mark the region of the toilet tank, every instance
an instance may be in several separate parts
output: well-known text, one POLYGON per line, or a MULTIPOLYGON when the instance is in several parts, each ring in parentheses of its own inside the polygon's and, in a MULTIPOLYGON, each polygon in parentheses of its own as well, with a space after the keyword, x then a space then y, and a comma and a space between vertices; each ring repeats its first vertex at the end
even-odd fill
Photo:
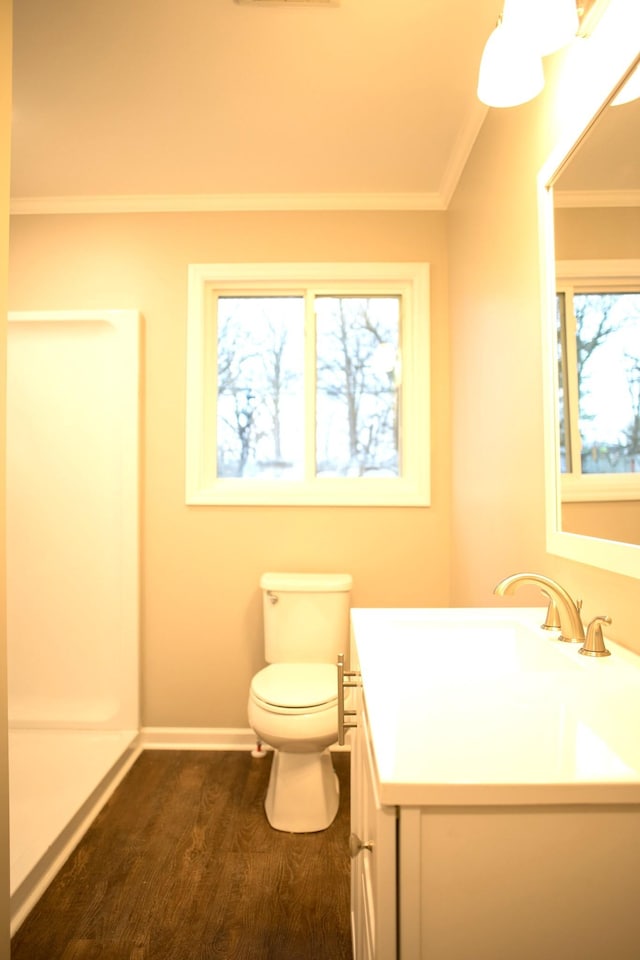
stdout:
POLYGON ((265 658, 267 662, 319 662, 334 663, 339 652, 347 652, 349 648, 349 615, 352 578, 347 574, 264 573, 260 582, 263 594, 264 632, 265 658))

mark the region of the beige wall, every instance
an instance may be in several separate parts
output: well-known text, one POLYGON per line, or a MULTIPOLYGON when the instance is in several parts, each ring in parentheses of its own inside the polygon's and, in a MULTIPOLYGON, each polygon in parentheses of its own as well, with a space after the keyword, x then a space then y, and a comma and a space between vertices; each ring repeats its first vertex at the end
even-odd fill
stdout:
POLYGON ((5 501, 4 466, 5 459, 6 333, 6 314, 9 232, 9 187, 12 43, 12 0, 0 0, 0 262, 0 528, 3 532, 0 541, 0 960, 9 960, 9 835, 6 662, 5 536, 5 520, 4 505, 5 501))
POLYGON ((562 527, 564 531, 606 539, 610 539, 635 545, 640 545, 640 501, 629 501, 567 502, 562 503, 562 527))
POLYGON ((640 208, 563 208, 555 211, 555 231, 556 257, 563 260, 582 259, 619 259, 640 257, 640 208))
POLYGON ((445 605, 450 601, 449 352, 445 213, 230 214, 14 217, 11 230, 10 309, 138 308, 144 316, 144 377, 142 532, 142 693, 143 725, 247 727, 246 702, 251 675, 263 664, 259 576, 264 570, 347 571, 354 576, 353 603, 360 606, 445 605), (187 266, 191 262, 283 260, 388 260, 428 260, 431 264, 433 459, 431 508, 265 507, 186 507, 184 501, 185 342, 187 266))
MULTIPOLYGON (((449 210, 449 283, 452 365, 452 519, 453 541, 452 569, 453 601, 459 604, 482 602, 499 578, 519 570, 532 570, 555 577, 575 596, 584 598, 584 619, 607 613, 614 619, 608 634, 640 652, 640 610, 637 581, 547 554, 545 536, 539 262, 539 241, 535 177, 553 146, 564 119, 554 91, 561 64, 561 55, 548 63, 545 93, 532 102, 514 109, 489 111, 449 210)), ((515 595, 514 603, 539 603, 540 595, 528 588, 515 595)))
POLYGON ((518 570, 545 569, 544 540, 543 434, 541 412, 541 343, 538 288, 535 178, 537 167, 535 104, 511 110, 489 112, 449 211, 450 298, 453 442, 452 456, 454 560, 452 570, 454 603, 486 602, 499 579, 518 570))

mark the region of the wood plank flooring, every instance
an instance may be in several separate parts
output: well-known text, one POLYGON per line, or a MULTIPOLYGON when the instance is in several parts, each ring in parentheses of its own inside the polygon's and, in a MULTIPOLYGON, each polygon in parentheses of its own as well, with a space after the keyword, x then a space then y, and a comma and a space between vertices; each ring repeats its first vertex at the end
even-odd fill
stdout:
POLYGON ((11 960, 348 960, 352 958, 349 919, 349 753, 333 753, 334 765, 340 781, 341 799, 338 815, 328 830, 313 834, 288 834, 272 830, 262 810, 272 757, 253 759, 247 751, 144 751, 12 940, 11 960))

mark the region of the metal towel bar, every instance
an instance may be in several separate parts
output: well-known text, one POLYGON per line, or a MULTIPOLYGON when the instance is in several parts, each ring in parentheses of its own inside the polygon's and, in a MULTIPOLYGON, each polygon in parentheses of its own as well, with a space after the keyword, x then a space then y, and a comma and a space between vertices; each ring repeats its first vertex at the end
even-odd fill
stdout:
POLYGON ((357 671, 345 671, 345 657, 342 652, 337 658, 338 680, 338 741, 339 745, 345 745, 346 730, 357 726, 355 720, 348 720, 347 717, 354 717, 356 714, 356 710, 350 709, 346 709, 344 704, 345 688, 350 687, 357 687, 361 685, 360 682, 361 674, 357 671))

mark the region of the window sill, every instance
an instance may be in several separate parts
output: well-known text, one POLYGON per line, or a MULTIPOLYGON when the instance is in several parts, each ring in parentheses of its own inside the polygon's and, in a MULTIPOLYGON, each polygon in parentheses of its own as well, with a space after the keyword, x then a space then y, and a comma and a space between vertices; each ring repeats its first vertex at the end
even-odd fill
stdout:
POLYGON ((565 475, 561 476, 561 496, 562 502, 603 502, 640 500, 640 473, 628 473, 624 474, 590 474, 577 476, 565 475))
POLYGON ((217 480, 212 486, 204 486, 188 491, 186 499, 187 505, 196 506, 216 505, 281 506, 385 506, 424 507, 429 505, 428 485, 425 481, 360 479, 355 482, 335 479, 317 480, 312 484, 275 482, 271 483, 234 480, 217 480))

